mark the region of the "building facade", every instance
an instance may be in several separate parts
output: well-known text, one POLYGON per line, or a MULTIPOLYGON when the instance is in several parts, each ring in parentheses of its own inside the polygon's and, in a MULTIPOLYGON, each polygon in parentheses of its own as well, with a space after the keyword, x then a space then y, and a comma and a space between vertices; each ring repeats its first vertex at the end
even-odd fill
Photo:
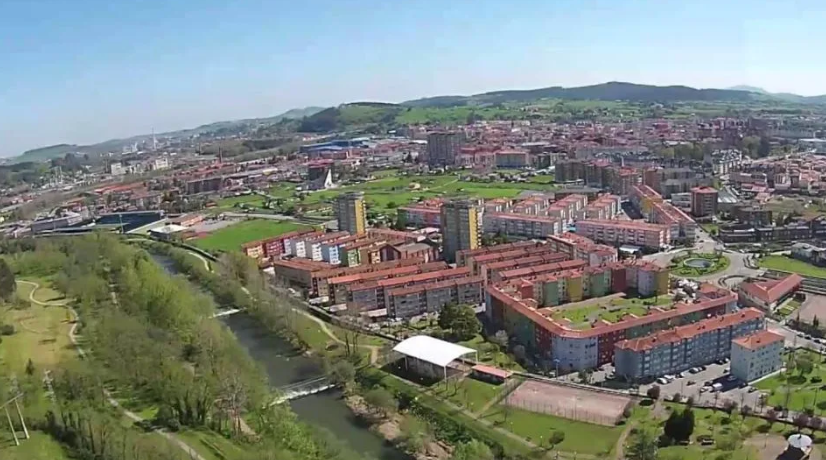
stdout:
POLYGON ((471 250, 481 247, 482 227, 483 223, 481 207, 475 202, 471 200, 451 200, 443 204, 440 210, 441 230, 443 242, 443 256, 445 260, 452 263, 456 261, 456 253, 461 250, 471 250))
POLYGON ((691 189, 691 212, 696 217, 710 217, 716 215, 717 211, 718 191, 711 187, 696 187, 691 189))
POLYGON ((353 235, 361 235, 365 234, 367 228, 366 215, 366 208, 363 192, 349 192, 340 195, 336 198, 335 205, 335 213, 337 218, 339 230, 348 232, 353 235))
POLYGON ((764 329, 753 334, 735 339, 732 343, 731 354, 731 375, 744 382, 751 382, 780 370, 783 365, 784 337, 764 329))
POLYGON ((709 364, 720 359, 729 357, 732 352, 732 340, 751 334, 764 328, 763 314, 755 309, 745 309, 731 313, 702 320, 695 323, 661 331, 648 336, 619 342, 615 345, 614 364, 616 374, 630 381, 653 379, 663 375, 679 373, 693 367, 709 364))
POLYGON ((431 168, 438 167, 452 166, 456 164, 456 158, 463 143, 464 137, 463 133, 453 132, 433 132, 428 134, 427 141, 427 163, 431 168))

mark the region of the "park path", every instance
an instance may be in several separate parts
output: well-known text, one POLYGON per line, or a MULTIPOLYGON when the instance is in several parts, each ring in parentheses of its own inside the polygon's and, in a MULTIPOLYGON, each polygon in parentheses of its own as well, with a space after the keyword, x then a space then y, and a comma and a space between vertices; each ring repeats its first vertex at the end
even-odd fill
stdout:
MULTIPOLYGON (((68 300, 44 302, 35 299, 34 296, 35 291, 40 288, 40 284, 35 282, 23 280, 17 280, 18 283, 27 284, 33 286, 32 290, 29 295, 29 300, 34 303, 41 306, 47 306, 66 307, 70 312, 73 318, 71 327, 68 334, 72 344, 76 349, 79 356, 84 360, 87 356, 86 351, 79 342, 77 332, 80 317, 78 313, 72 306, 68 305, 68 300)), ((192 460, 208 460, 203 457, 193 448, 186 443, 170 433, 158 428, 153 431, 160 435, 179 448, 187 454, 192 460)), ((108 390, 104 389, 104 394, 109 404, 120 410, 123 415, 134 422, 143 422, 145 419, 121 406, 118 401, 113 398, 108 390)))
POLYGON ((629 423, 618 439, 615 445, 614 452, 614 460, 624 460, 624 450, 626 441, 631 432, 636 426, 636 422, 631 422, 633 423, 629 423))

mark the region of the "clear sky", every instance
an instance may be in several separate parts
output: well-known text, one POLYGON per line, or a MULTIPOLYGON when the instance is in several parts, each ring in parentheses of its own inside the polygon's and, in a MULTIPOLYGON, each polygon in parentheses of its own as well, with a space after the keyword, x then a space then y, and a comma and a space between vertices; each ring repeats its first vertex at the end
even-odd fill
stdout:
POLYGON ((614 80, 654 84, 684 84, 697 87, 725 87, 742 84, 808 95, 826 94, 826 5, 825 1, 667 0, 159 0, 0 0, 0 156, 16 155, 26 149, 57 143, 93 143, 113 138, 185 128, 220 120, 274 115, 290 108, 365 100, 397 102, 417 97, 560 85, 577 86, 614 80))

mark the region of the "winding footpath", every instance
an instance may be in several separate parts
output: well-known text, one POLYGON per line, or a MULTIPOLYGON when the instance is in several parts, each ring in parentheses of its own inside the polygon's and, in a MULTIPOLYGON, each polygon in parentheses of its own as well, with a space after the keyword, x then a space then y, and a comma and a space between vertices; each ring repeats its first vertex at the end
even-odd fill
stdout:
MULTIPOLYGON (((40 287, 39 283, 23 280, 17 280, 17 283, 31 285, 32 289, 29 295, 29 300, 37 305, 44 306, 65 307, 71 312, 73 319, 72 325, 68 333, 70 341, 76 349, 79 356, 83 359, 87 358, 87 353, 82 347, 79 342, 77 332, 80 317, 76 310, 68 304, 68 300, 60 301, 51 301, 45 302, 35 299, 34 294, 40 287)), ((186 453, 193 460, 208 460, 203 457, 192 447, 172 434, 159 428, 152 430, 163 437, 186 453)), ((110 405, 121 411, 123 415, 134 422, 143 422, 145 419, 121 406, 118 401, 113 398, 108 390, 104 390, 105 396, 110 405)))

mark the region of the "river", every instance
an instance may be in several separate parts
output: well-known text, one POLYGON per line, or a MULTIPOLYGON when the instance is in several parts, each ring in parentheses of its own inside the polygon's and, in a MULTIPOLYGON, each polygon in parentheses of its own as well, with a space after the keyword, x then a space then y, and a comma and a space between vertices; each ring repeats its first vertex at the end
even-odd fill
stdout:
MULTIPOLYGON (((279 387, 322 375, 323 371, 319 361, 304 355, 287 341, 272 333, 253 317, 245 313, 239 313, 221 318, 249 353, 264 369, 273 388, 279 387)), ((352 450, 362 453, 367 457, 382 460, 410 460, 407 455, 390 445, 380 436, 373 432, 356 418, 342 400, 340 391, 330 391, 304 397, 290 402, 293 410, 303 422, 317 426, 330 432, 352 450)), ((172 260, 163 255, 153 253, 152 258, 173 275, 177 273, 172 260)))

